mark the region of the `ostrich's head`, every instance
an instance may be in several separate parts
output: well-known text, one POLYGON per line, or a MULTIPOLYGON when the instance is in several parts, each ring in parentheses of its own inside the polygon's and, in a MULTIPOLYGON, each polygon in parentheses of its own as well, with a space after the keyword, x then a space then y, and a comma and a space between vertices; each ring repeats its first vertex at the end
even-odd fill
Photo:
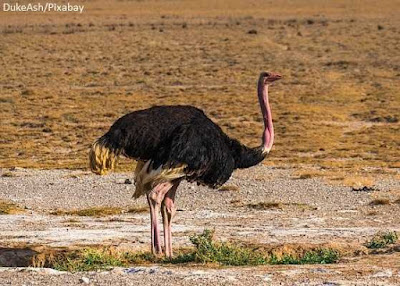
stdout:
POLYGON ((281 75, 277 74, 279 73, 269 72, 262 72, 260 75, 260 76, 259 80, 263 82, 265 86, 277 80, 281 79, 281 75))

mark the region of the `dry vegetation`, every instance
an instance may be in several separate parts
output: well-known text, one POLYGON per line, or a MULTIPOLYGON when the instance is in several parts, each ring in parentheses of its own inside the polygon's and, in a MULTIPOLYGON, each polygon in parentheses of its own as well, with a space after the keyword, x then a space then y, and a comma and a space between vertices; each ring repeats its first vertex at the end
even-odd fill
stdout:
POLYGON ((228 191, 232 191, 236 192, 240 191, 240 188, 238 186, 232 185, 225 185, 221 187, 218 190, 223 192, 228 191))
MULTIPOLYGON (((116 207, 108 207, 104 206, 106 207, 93 207, 84 209, 76 210, 64 210, 58 209, 50 212, 50 214, 55 215, 81 216, 100 217, 108 216, 117 215, 125 213, 142 213, 150 211, 148 206, 135 206, 131 207, 127 210, 122 209, 124 208, 116 207)), ((69 220, 69 222, 75 222, 70 220, 69 220)))
POLYGON ((117 215, 122 213, 124 209, 117 207, 93 207, 91 208, 84 209, 78 210, 72 210, 68 211, 64 210, 56 210, 51 212, 50 214, 55 215, 65 215, 74 216, 72 215, 81 216, 85 216, 100 217, 112 215, 117 215))
POLYGON ((20 213, 24 211, 21 207, 16 204, 12 202, 1 200, 0 201, 0 215, 9 214, 15 214, 20 213))
POLYGON ((246 244, 238 241, 222 242, 215 238, 214 232, 206 229, 202 234, 194 235, 189 237, 194 247, 180 248, 173 260, 155 256, 148 252, 133 252, 127 249, 110 246, 77 246, 69 248, 52 248, 38 245, 34 246, 21 245, 6 249, 5 252, 14 249, 15 255, 9 255, 10 259, 4 266, 17 266, 50 267, 60 270, 75 272, 107 269, 118 266, 124 266, 153 263, 164 264, 200 263, 209 267, 217 267, 225 265, 233 266, 279 264, 321 264, 334 263, 344 259, 357 259, 361 256, 371 256, 381 253, 377 249, 384 251, 387 250, 391 251, 398 239, 397 233, 393 231, 378 232, 363 244, 358 243, 348 244, 329 243, 321 244, 295 244, 246 244))
POLYGON ((302 203, 290 203, 272 202, 258 202, 260 203, 249 204, 246 206, 252 209, 259 210, 264 210, 275 209, 282 210, 286 207, 292 207, 297 208, 303 211, 308 210, 315 210, 318 208, 302 203))
MULTIPOLYGON (((201 108, 229 134, 251 145, 259 144, 262 122, 255 93, 257 75, 262 70, 280 71, 285 78, 270 90, 276 131, 276 144, 266 164, 316 165, 326 170, 339 170, 347 172, 363 172, 368 167, 376 167, 372 171, 390 173, 390 168, 399 168, 400 53, 398 44, 400 20, 397 1, 329 1, 280 1, 278 6, 257 0, 252 2, 234 1, 96 1, 86 2, 85 14, 37 15, 28 19, 17 14, 0 12, 0 115, 1 125, 0 148, 0 167, 86 168, 88 146, 97 137, 104 133, 118 117, 132 110, 163 104, 190 104, 201 108)), ((121 168, 132 168, 125 160, 121 168)))

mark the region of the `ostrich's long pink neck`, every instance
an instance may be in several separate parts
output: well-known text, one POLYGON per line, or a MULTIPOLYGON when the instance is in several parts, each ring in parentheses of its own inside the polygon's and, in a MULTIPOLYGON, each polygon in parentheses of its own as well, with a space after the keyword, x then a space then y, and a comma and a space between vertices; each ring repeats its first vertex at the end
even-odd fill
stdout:
POLYGON ((258 85, 258 96, 261 109, 264 123, 264 130, 262 140, 263 141, 262 146, 262 154, 268 154, 272 147, 274 140, 274 131, 271 111, 269 103, 268 92, 268 85, 263 84, 263 79, 260 78, 258 85))

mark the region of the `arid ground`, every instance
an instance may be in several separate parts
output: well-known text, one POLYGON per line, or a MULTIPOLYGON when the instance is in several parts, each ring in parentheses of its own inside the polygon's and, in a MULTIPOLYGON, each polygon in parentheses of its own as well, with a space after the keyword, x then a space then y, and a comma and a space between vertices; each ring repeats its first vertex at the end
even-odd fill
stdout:
POLYGON ((85 5, 84 13, 0 13, 0 201, 16 204, 21 210, 0 216, 0 264, 13 266, 19 254, 22 262, 45 247, 50 248, 100 244, 125 246, 131 249, 147 249, 149 244, 148 213, 129 213, 130 208, 145 204, 130 199, 134 186, 123 182, 132 174, 133 162, 122 159, 116 173, 102 178, 87 173, 87 151, 92 141, 104 133, 117 118, 130 111, 161 104, 189 104, 201 108, 230 135, 253 147, 260 143, 262 121, 256 96, 256 83, 259 72, 265 70, 280 72, 284 78, 269 89, 276 135, 275 145, 263 166, 235 173, 226 190, 215 190, 184 184, 178 194, 179 211, 173 228, 176 248, 190 245, 189 236, 206 228, 215 228, 218 239, 268 246, 277 245, 290 249, 315 244, 333 244, 344 253, 339 262, 331 265, 234 267, 222 268, 198 266, 147 266, 137 272, 117 269, 108 273, 64 274, 0 267, 0 285, 39 283, 56 285, 75 284, 86 274, 94 284, 122 285, 137 282, 192 284, 224 283, 229 284, 347 284, 400 285, 399 244, 377 251, 368 250, 363 244, 379 230, 400 231, 400 165, 400 1, 316 1, 259 1, 100 1, 78 2, 85 5), (100 218, 69 213, 92 207, 109 207, 121 210, 100 218))

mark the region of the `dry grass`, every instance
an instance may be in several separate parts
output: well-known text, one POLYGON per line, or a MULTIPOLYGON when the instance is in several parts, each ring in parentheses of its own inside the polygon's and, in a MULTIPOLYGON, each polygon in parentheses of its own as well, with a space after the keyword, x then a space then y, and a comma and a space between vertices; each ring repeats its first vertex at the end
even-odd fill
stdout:
POLYGON ((390 200, 386 198, 377 198, 373 200, 368 204, 372 206, 391 205, 390 204, 390 200))
MULTIPOLYGON (((54 215, 63 216, 61 215, 78 216, 102 217, 108 216, 117 215, 125 213, 141 213, 148 212, 149 210, 148 206, 134 206, 125 211, 123 208, 117 207, 93 207, 84 209, 76 210, 62 210, 60 209, 50 212, 50 214, 54 215)), ((74 219, 70 219, 65 222, 80 222, 74 219)))
POLYGON ((278 209, 283 209, 283 204, 279 202, 258 202, 260 203, 250 204, 246 205, 250 208, 258 210, 278 209))
POLYGON ((237 192, 241 189, 237 186, 233 185, 225 185, 221 187, 217 190, 222 191, 232 191, 237 192))
POLYGON ((140 213, 149 212, 149 207, 147 206, 136 206, 129 208, 127 212, 130 213, 140 213))
MULTIPOLYGON (((102 0, 86 3, 85 17, 77 17, 70 13, 59 15, 50 22, 48 16, 22 17, 13 13, 1 13, 0 22, 2 61, 5 68, 0 69, 0 119, 2 123, 0 146, 0 167, 87 168, 87 150, 92 141, 104 133, 117 118, 130 111, 158 104, 190 104, 201 108, 231 136, 241 139, 244 143, 254 146, 260 143, 262 121, 255 93, 257 76, 261 70, 274 70, 283 73, 284 79, 271 88, 271 103, 275 124, 276 142, 266 164, 317 165, 330 170, 341 170, 348 173, 366 167, 375 167, 374 172, 385 172, 399 166, 398 157, 400 92, 398 46, 400 18, 395 1, 315 1, 280 1, 279 5, 266 5, 260 0, 256 0, 253 5, 238 0, 224 1, 122 1, 110 2, 102 0), (258 34, 248 34, 249 30, 256 30, 258 34)), ((122 161, 119 170, 131 169, 131 162, 122 161)))
POLYGON ((13 172, 5 172, 0 176, 3 177, 17 177, 17 175, 13 172))
POLYGON ((70 223, 75 224, 76 223, 80 223, 81 221, 77 219, 71 218, 72 219, 68 219, 63 222, 66 223, 70 223))
POLYGON ((55 215, 67 215, 82 216, 101 217, 121 214, 123 213, 123 209, 118 207, 94 207, 85 209, 77 210, 57 210, 50 212, 50 214, 55 215))
POLYGON ((0 215, 9 214, 15 214, 22 213, 24 210, 16 204, 12 202, 1 200, 0 201, 0 215))
POLYGON ((348 176, 343 180, 343 184, 350 187, 360 189, 358 188, 366 187, 370 187, 374 186, 375 182, 374 178, 370 177, 358 176, 348 176))
POLYGON ((260 203, 248 204, 247 203, 247 207, 258 210, 262 210, 275 209, 283 210, 286 207, 294 207, 304 211, 309 210, 315 210, 318 208, 302 203, 291 203, 271 202, 258 202, 260 203))

